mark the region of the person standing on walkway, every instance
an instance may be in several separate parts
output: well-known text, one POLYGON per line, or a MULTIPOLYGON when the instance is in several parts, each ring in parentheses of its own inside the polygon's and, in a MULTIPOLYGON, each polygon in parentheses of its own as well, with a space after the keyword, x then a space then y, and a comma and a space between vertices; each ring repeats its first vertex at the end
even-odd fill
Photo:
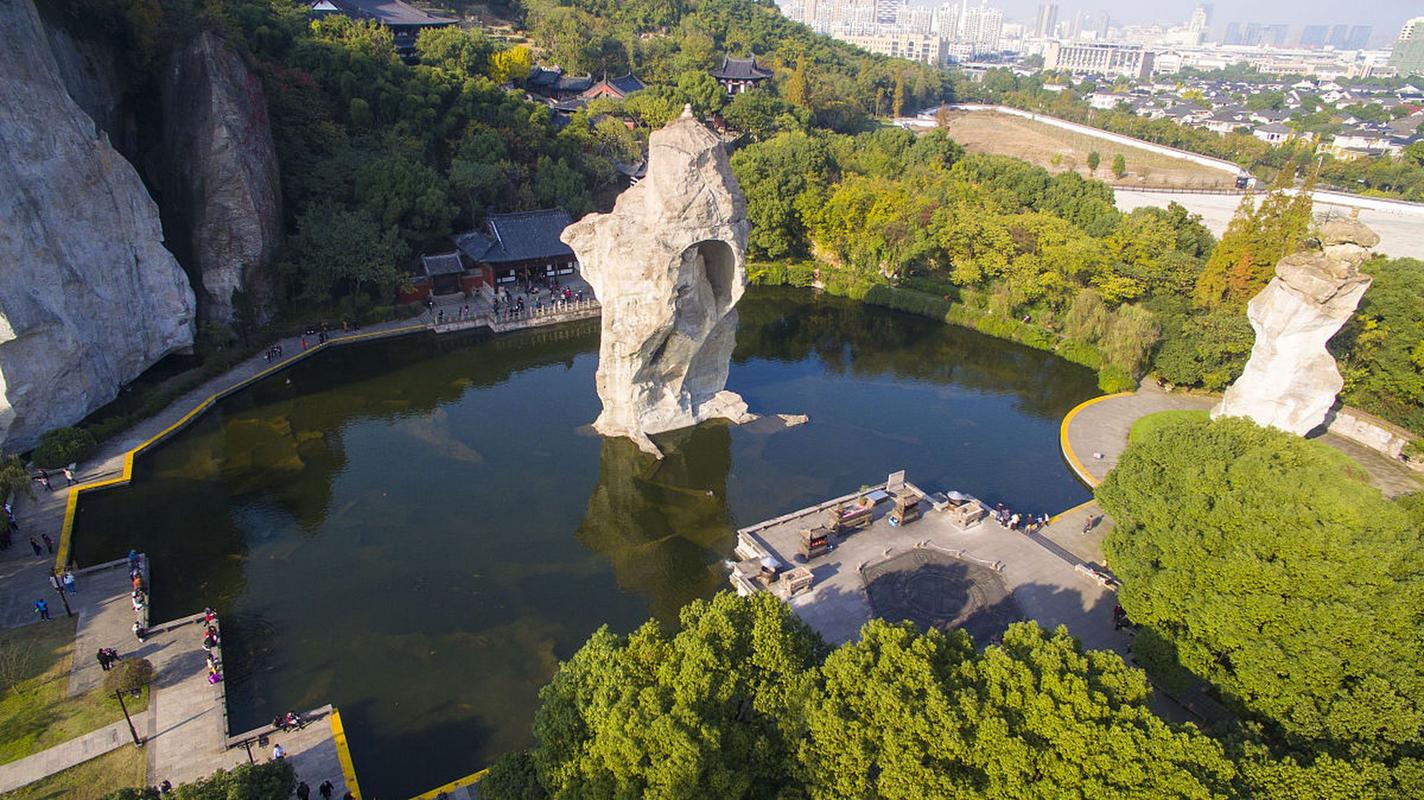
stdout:
POLYGON ((46 621, 51 619, 50 613, 47 603, 44 599, 39 599, 34 602, 36 614, 39 614, 41 620, 46 621))
POLYGON ((31 536, 29 541, 36 557, 43 555, 43 549, 38 540, 31 536))
POLYGON ((62 471, 67 483, 65 484, 68 486, 74 486, 77 482, 73 472, 69 467, 65 467, 62 471))
POLYGON ((111 667, 111 663, 106 649, 100 648, 96 654, 96 658, 100 665, 103 671, 110 671, 111 667))
POLYGON ((324 800, 331 800, 334 792, 334 787, 329 780, 325 780, 318 786, 318 792, 324 800))
POLYGON ((1085 520, 1083 527, 1082 532, 1085 535, 1091 532, 1094 527, 1095 519, 1093 515, 1089 514, 1085 520))
POLYGON ((296 797, 300 800, 310 800, 310 787, 303 781, 298 783, 296 790, 296 797))
POLYGON ((76 592, 76 581, 73 572, 70 570, 65 570, 63 577, 63 583, 65 590, 72 594, 76 592))
POLYGON ((50 554, 54 554, 54 540, 46 533, 42 533, 41 536, 47 550, 50 554))
POLYGON ((279 744, 275 744, 273 752, 273 760, 283 760, 286 756, 286 750, 279 744))
POLYGON ((60 578, 57 574, 51 573, 49 577, 50 582, 53 588, 58 592, 62 590, 61 588, 62 584, 60 578))
POLYGON ((135 621, 132 626, 131 630, 140 643, 144 642, 146 637, 146 631, 140 622, 135 621))

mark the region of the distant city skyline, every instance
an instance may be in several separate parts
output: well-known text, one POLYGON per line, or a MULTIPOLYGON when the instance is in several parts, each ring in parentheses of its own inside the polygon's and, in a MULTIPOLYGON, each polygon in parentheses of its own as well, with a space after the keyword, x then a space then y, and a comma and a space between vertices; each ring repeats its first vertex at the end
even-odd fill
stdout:
MULTIPOLYGON (((1376 34, 1393 40, 1406 20, 1424 14, 1424 7, 1416 0, 1374 0, 1347 8, 1338 3, 1321 0, 1254 0, 1248 3, 1217 0, 1214 4, 1210 32, 1217 38, 1229 22, 1272 24, 1286 24, 1298 29, 1308 25, 1352 24, 1372 26, 1376 34)), ((1077 12, 1105 10, 1110 14, 1114 25, 1143 25, 1157 23, 1185 24, 1198 2, 1192 0, 1058 0, 1058 20, 1068 19, 1077 12)), ((1003 9, 1007 17, 1032 29, 1041 0, 989 0, 989 5, 1003 9)), ((915 5, 939 6, 948 0, 909 0, 915 5)), ((971 5, 979 5, 980 0, 969 0, 971 5)))

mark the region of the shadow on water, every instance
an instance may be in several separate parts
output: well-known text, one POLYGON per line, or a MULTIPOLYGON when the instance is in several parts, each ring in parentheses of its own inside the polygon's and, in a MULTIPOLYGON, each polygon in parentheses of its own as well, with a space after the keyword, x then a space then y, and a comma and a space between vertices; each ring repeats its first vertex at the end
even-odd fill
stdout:
POLYGON ((925 487, 957 487, 994 501, 1030 497, 1051 511, 1087 497, 1057 455, 1057 418, 1095 390, 1091 373, 1036 352, 924 320, 805 293, 753 290, 742 303, 739 341, 729 383, 760 412, 809 412, 812 423, 771 434, 714 424, 657 437, 667 457, 655 462, 625 440, 602 440, 585 432, 599 410, 594 388, 598 327, 586 324, 501 336, 416 336, 329 351, 225 400, 173 439, 138 460, 132 485, 82 497, 75 535, 76 557, 85 564, 119 557, 135 546, 153 556, 155 618, 174 618, 213 605, 223 614, 230 717, 235 731, 255 727, 279 712, 332 703, 342 708, 364 788, 378 796, 407 796, 468 773, 503 752, 528 745, 538 689, 598 625, 628 632, 650 615, 673 621, 682 604, 722 589, 735 527, 847 492, 901 467, 925 487))

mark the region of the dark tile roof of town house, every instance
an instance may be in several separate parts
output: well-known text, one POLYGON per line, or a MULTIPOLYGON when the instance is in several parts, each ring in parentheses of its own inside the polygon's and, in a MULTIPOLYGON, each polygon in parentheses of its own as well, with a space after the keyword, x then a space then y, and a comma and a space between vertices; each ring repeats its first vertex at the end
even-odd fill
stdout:
POLYGON ((721 66, 709 72, 711 76, 720 80, 742 80, 753 81, 765 79, 772 76, 772 72, 760 67, 756 62, 755 57, 743 59, 737 59, 725 56, 721 66))
POLYGON ((457 19, 433 16, 400 0, 327 0, 343 13, 354 18, 374 20, 388 26, 443 26, 455 24, 457 19))
POLYGON ((432 277, 439 275, 460 274, 466 270, 458 252, 447 253, 420 257, 425 275, 432 277))
POLYGON ((571 222, 569 214, 561 208, 487 215, 485 232, 469 232, 452 237, 456 246, 473 260, 488 264, 522 262, 574 256, 573 250, 558 237, 571 222))
POLYGON ((1290 135, 1295 134, 1294 130, 1281 123, 1274 122, 1259 126, 1256 130, 1263 133, 1272 133, 1290 135))

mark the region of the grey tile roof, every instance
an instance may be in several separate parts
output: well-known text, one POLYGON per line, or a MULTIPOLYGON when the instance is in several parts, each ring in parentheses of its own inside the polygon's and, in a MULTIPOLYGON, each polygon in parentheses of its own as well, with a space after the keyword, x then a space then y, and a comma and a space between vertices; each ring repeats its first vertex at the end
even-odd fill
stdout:
POLYGON ((759 80, 771 77, 771 71, 761 68, 756 62, 755 58, 737 59, 729 57, 724 57, 723 65, 709 72, 713 77, 722 80, 759 80))
POLYGON ((400 0, 329 0, 332 4, 338 7, 344 13, 352 17, 375 20, 387 26, 433 26, 450 25, 456 23, 455 19, 430 15, 400 0))
POLYGON ((572 249, 558 238, 571 221, 569 214, 561 208, 487 215, 485 232, 473 231, 451 237, 457 247, 474 261, 489 264, 496 264, 569 257, 574 255, 572 249))
POLYGON ((465 268, 457 251, 453 253, 422 256, 422 264, 425 274, 432 277, 439 275, 458 274, 464 272, 465 268))

